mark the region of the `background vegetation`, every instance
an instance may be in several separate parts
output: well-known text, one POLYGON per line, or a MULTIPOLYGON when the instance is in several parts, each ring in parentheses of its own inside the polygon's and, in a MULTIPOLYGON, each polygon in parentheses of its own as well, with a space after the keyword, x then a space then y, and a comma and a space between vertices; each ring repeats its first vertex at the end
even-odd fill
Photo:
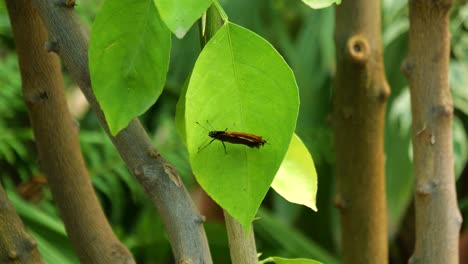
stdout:
MULTIPOLYGON (((300 90, 301 100, 300 113, 296 131, 312 153, 318 173, 319 185, 317 201, 318 213, 306 208, 288 203, 272 191, 267 196, 259 213, 263 220, 254 222, 258 251, 267 256, 274 255, 286 257, 309 257, 329 263, 338 262, 340 249, 338 211, 333 207, 334 183, 334 158, 331 126, 329 122, 331 89, 334 75, 334 45, 333 41, 334 9, 312 10, 299 1, 275 0, 263 0, 255 1, 239 0, 235 1, 221 1, 232 21, 248 28, 270 41, 281 53, 294 71, 300 90)), ((26 108, 21 97, 21 83, 9 20, 3 2, 0 4, 0 179, 19 214, 38 242, 40 251, 48 263, 79 263, 71 247, 40 170, 26 108)), ((121 241, 127 245, 139 263, 169 263, 172 255, 167 239, 147 232, 157 226, 163 228, 157 212, 143 194, 141 188, 125 166, 95 117, 79 99, 76 84, 67 79, 67 93, 81 130, 80 137, 83 153, 95 188, 110 222, 121 241)), ((408 24, 407 0, 384 0, 382 4, 384 59, 387 77, 392 90, 388 105, 385 136, 388 216, 391 259, 393 263, 405 263, 412 251, 412 219, 413 175, 411 151, 411 117, 408 85, 399 67, 406 53, 408 24)), ((222 220, 222 212, 204 198, 191 174, 186 150, 174 127, 175 106, 182 86, 199 53, 198 27, 194 27, 183 40, 173 39, 171 66, 163 93, 159 100, 141 119, 158 149, 179 171, 187 188, 192 191, 196 201, 209 218, 206 227, 214 263, 229 263, 229 254, 226 233, 222 220)), ((450 69, 450 81, 455 110, 453 131, 455 167, 460 208, 465 218, 468 211, 468 170, 466 162, 468 155, 467 133, 468 117, 468 4, 460 1, 455 3, 451 18, 452 46, 450 69)), ((76 9, 89 28, 102 1, 80 0, 76 9)))

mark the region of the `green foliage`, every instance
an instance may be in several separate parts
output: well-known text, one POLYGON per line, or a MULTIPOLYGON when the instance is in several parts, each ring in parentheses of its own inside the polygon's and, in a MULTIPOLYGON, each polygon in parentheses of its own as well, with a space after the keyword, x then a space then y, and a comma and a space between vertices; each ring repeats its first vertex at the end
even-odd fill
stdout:
POLYGON ((159 17, 153 1, 149 0, 128 1, 106 1, 93 26, 89 50, 90 73, 94 92, 105 115, 110 131, 114 135, 127 126, 131 120, 145 112, 157 100, 163 89, 168 69, 171 41, 169 32, 159 17))
MULTIPOLYGON (((265 256, 302 257, 319 260, 324 263, 338 263, 339 225, 337 210, 333 208, 334 182, 334 160, 332 131, 328 120, 332 83, 334 74, 333 9, 312 10, 299 1, 279 0, 258 1, 238 0, 234 1, 221 1, 232 21, 253 31, 272 43, 292 68, 298 84, 301 102, 296 131, 312 154, 320 183, 320 190, 317 199, 318 213, 287 202, 274 192, 268 192, 263 205, 258 214, 261 219, 254 222, 258 249, 265 256)), ((88 114, 81 121, 80 141, 91 177, 104 209, 120 239, 129 247, 139 263, 155 262, 171 263, 171 252, 160 217, 120 158, 112 144, 99 126, 93 114, 88 114)), ((406 0, 383 0, 383 39, 386 73, 393 93, 389 99, 385 135, 388 216, 391 242, 402 225, 401 221, 413 196, 413 173, 411 153, 411 118, 408 85, 399 67, 406 53, 408 24, 406 0)), ((15 56, 10 49, 13 45, 11 30, 4 6, 0 6, 0 35, 1 41, 0 88, 0 167, 2 182, 7 178, 16 184, 40 173, 24 104, 21 98, 21 83, 15 56)), ((193 27, 181 41, 173 37, 169 71, 164 91, 148 105, 158 100, 141 118, 157 147, 177 168, 190 192, 193 181, 185 147, 176 135, 172 120, 179 94, 185 95, 182 89, 192 69, 199 52, 198 28, 193 27)), ((466 165, 466 130, 468 126, 466 84, 468 59, 467 52, 468 4, 457 3, 451 13, 452 51, 450 69, 450 81, 456 116, 454 120, 454 154, 457 177, 466 165)), ((25 202, 15 195, 15 185, 9 184, 5 188, 26 225, 39 243, 39 248, 48 263, 77 263, 47 190, 39 204, 25 202)), ((205 124, 207 119, 218 130, 226 129, 255 133, 264 137, 271 144, 259 149, 250 149, 244 146, 227 145, 227 156, 220 142, 215 142, 202 152, 213 153, 216 158, 211 164, 240 151, 264 153, 272 146, 270 131, 259 131, 243 127, 239 121, 224 117, 211 119, 192 117, 193 121, 205 124)), ((210 222, 205 225, 215 263, 229 263, 229 253, 225 230, 222 224, 210 222)), ((78 3, 77 10, 89 26, 103 1, 83 0, 78 3)), ((191 123, 199 141, 192 144, 195 149, 210 139, 201 127, 191 123)), ((122 68, 116 68, 114 72, 102 76, 102 80, 111 81, 109 76, 122 75, 122 68)), ((462 213, 468 211, 468 198, 460 197, 462 213)), ((126 9, 122 16, 131 14, 136 3, 125 4, 126 9)), ((144 73, 156 71, 165 75, 166 71, 145 66, 144 73)), ((135 22, 128 22, 123 28, 131 28, 130 33, 134 33, 135 22)), ((110 87, 131 87, 123 81, 110 87)), ((128 45, 135 47, 132 41, 145 34, 140 34, 130 40, 128 45)), ((185 104, 180 104, 178 112, 185 113, 185 104)), ((185 127, 183 117, 175 123, 185 127)), ((224 106, 214 107, 216 115, 224 106)), ((113 91, 109 97, 114 98, 118 92, 113 91)), ((217 94, 221 86, 213 86, 217 94)), ((125 103, 119 103, 121 113, 125 103)), ((271 113, 263 118, 271 118, 271 113)))
POLYGON ((186 96, 186 123, 187 143, 192 169, 198 181, 204 190, 247 229, 267 191, 283 159, 292 137, 298 111, 298 96, 296 83, 291 70, 281 57, 268 42, 248 30, 231 23, 226 23, 207 44, 200 55, 192 73, 186 96), (205 124, 207 120, 217 130, 228 128, 233 131, 239 131, 262 136, 269 142, 261 150, 240 145, 228 145, 226 151, 219 145, 204 149, 199 148, 208 140, 207 133, 197 122, 205 124))
POLYGON ((199 0, 195 1, 189 0, 154 0, 161 17, 171 31, 179 38, 183 38, 195 21, 200 18, 205 11, 211 4, 214 0, 199 0))

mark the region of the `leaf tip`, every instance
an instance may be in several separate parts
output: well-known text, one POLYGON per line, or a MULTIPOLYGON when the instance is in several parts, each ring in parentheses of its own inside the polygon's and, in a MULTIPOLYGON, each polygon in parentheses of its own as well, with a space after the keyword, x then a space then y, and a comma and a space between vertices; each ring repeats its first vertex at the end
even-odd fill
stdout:
POLYGON ((185 35, 187 32, 188 31, 184 28, 182 27, 178 27, 180 28, 175 29, 174 33, 178 39, 182 39, 185 35))

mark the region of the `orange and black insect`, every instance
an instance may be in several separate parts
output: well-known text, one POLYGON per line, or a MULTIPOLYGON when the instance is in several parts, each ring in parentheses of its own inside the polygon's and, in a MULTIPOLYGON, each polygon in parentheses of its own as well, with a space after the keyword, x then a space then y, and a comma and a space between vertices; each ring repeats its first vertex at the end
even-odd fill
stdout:
MULTIPOLYGON (((259 148, 268 142, 260 136, 258 136, 251 134, 240 132, 232 132, 227 130, 221 131, 210 131, 207 135, 213 139, 210 142, 203 146, 199 147, 198 151, 199 151, 205 148, 209 145, 215 140, 220 140, 223 145, 226 154, 226 147, 224 142, 228 142, 234 144, 240 144, 245 145, 251 148, 259 148)), ((200 123, 196 122, 198 124, 203 127, 200 123)))

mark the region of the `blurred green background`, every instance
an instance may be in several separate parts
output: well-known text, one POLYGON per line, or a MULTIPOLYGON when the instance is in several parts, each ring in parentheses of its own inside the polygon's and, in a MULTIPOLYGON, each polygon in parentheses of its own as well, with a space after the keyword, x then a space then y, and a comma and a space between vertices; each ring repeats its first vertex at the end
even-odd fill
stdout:
MULTIPOLYGON (((331 126, 328 121, 335 65, 333 36, 334 20, 334 9, 312 10, 298 0, 247 0, 221 1, 231 21, 246 27, 267 39, 279 50, 294 71, 300 90, 301 104, 296 133, 303 139, 313 156, 318 173, 319 186, 317 199, 319 211, 315 212, 302 206, 290 204, 273 191, 269 192, 259 213, 261 219, 254 223, 258 250, 263 256, 306 257, 338 264, 340 248, 338 212, 333 206, 334 184, 334 156, 331 126)), ((0 178, 23 221, 39 243, 39 248, 48 263, 79 263, 67 238, 39 166, 26 109, 21 96, 21 82, 12 34, 3 0, 0 9, 0 178)), ((124 165, 113 146, 80 96, 77 87, 64 70, 67 92, 72 111, 80 123, 82 150, 96 191, 108 218, 118 236, 130 249, 139 263, 172 263, 170 248, 158 213, 146 198, 142 189, 124 165)), ((385 138, 387 186, 388 224, 391 263, 405 263, 413 245, 407 231, 412 229, 411 210, 413 183, 412 166, 410 101, 407 83, 399 68, 407 49, 408 17, 407 0, 382 0, 382 31, 386 74, 392 90, 387 107, 385 138)), ((192 68, 199 52, 198 27, 194 26, 182 41, 174 38, 170 68, 165 89, 157 103, 141 118, 156 146, 170 162, 176 166, 188 189, 192 190, 195 200, 208 214, 207 230, 214 263, 230 263, 226 233, 219 210, 202 195, 191 174, 186 150, 174 127, 175 106, 184 81, 192 68)), ((468 189, 463 182, 468 182, 467 155, 468 100, 468 5, 463 1, 456 1, 451 16, 452 47, 450 69, 450 80, 455 112, 453 128, 455 167, 459 200, 462 213, 465 217, 468 210, 468 189)), ((103 0, 80 0, 76 8, 85 26, 89 28, 103 0)))

